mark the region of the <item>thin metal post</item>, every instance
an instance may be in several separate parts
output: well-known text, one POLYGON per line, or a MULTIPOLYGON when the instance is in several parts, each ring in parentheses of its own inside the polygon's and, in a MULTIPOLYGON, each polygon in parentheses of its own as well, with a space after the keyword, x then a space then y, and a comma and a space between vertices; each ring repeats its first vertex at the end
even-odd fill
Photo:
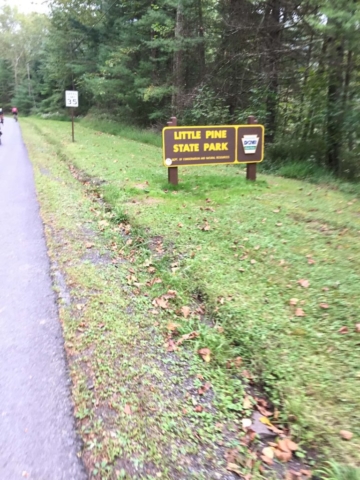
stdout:
MULTIPOLYGON (((256 181, 257 169, 257 164, 255 163, 249 163, 247 164, 246 175, 246 179, 252 181, 256 181)), ((248 122, 246 122, 250 125, 259 123, 258 122, 257 119, 253 116, 249 116, 248 118, 248 122)))
MULTIPOLYGON (((174 185, 178 185, 178 167, 168 167, 168 182, 174 185)), ((173 127, 177 126, 177 118, 175 117, 171 117, 171 120, 168 122, 167 123, 168 126, 173 127)))

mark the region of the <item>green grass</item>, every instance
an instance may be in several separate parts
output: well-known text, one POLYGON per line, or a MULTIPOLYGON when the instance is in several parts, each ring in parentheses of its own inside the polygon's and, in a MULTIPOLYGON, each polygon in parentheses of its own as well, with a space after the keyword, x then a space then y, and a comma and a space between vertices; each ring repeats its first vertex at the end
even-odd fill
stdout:
MULTIPOLYGON (((237 375, 226 368, 228 360, 239 357, 279 410, 283 422, 289 422, 291 434, 305 445, 315 448, 325 458, 335 458, 345 463, 360 465, 360 415, 357 406, 360 395, 360 375, 358 353, 359 333, 355 333, 355 325, 359 322, 360 272, 360 200, 347 193, 333 189, 292 180, 261 175, 255 184, 246 182, 243 168, 223 166, 179 169, 180 183, 178 187, 168 186, 166 179, 167 172, 161 165, 161 151, 157 147, 129 140, 127 136, 107 135, 76 124, 76 143, 72 145, 70 124, 24 118, 23 123, 28 143, 33 135, 42 143, 39 131, 61 158, 92 178, 104 180, 95 190, 111 208, 105 215, 108 226, 98 226, 115 250, 134 258, 135 269, 146 277, 135 283, 146 283, 147 270, 139 267, 149 261, 163 282, 144 297, 143 286, 139 301, 143 309, 151 308, 151 299, 170 289, 178 291, 172 312, 163 314, 180 324, 180 334, 196 330, 201 335, 189 345, 194 353, 201 347, 209 347, 212 353, 210 364, 204 366, 195 354, 185 358, 203 371, 215 386, 217 415, 234 420, 243 414, 241 404, 236 398, 242 398, 243 389, 237 375), (185 322, 179 316, 179 309, 187 304, 194 313, 200 302, 206 310, 204 318, 194 314, 185 322), (352 431, 355 437, 349 442, 342 441, 338 432, 343 429, 352 431), (306 316, 297 316, 289 300, 295 298, 306 316), (119 230, 118 223, 129 223, 130 235, 123 239, 124 224, 119 230), (157 254, 155 239, 161 239, 163 256, 157 254), (311 286, 304 288, 297 282, 301 279, 309 280, 311 286), (349 333, 339 334, 341 327, 347 327, 349 333)), ((101 317, 103 306, 109 303, 110 317, 115 320, 124 301, 124 297, 106 289, 107 276, 105 272, 100 278, 102 298, 94 303, 93 315, 101 317)), ((116 342, 140 342, 144 346, 151 336, 141 337, 139 327, 128 332, 121 322, 116 334, 112 331, 105 337, 115 349, 116 342)), ((100 364, 86 356, 104 389, 107 382, 114 380, 114 362, 106 362, 110 371, 99 374, 100 364)), ((52 202, 62 207, 67 229, 72 230, 85 214, 70 222, 66 214, 71 200, 64 192, 52 202)), ((75 278, 83 283, 93 269, 82 265, 75 278)), ((134 350, 130 349, 118 365, 134 364, 134 350)), ((169 417, 163 428, 170 433, 176 423, 169 417)), ((210 418, 207 426, 210 444, 213 434, 210 418)), ((121 390, 122 379, 117 378, 114 388, 121 390)), ((42 196, 49 199, 51 188, 42 196)), ((67 342, 74 343, 74 332, 67 342)), ((91 209, 87 204, 85 210, 89 216, 91 209)), ((64 324, 72 325, 69 317, 64 324)), ((53 168, 61 168, 55 161, 53 168)), ((86 408, 81 415, 88 415, 86 408)))
POLYGON ((88 128, 112 135, 119 136, 142 143, 151 145, 161 147, 162 143, 161 134, 154 131, 137 128, 129 125, 125 125, 117 122, 91 116, 88 116, 80 120, 81 125, 88 128))
POLYGON ((356 468, 352 467, 345 466, 334 462, 329 462, 328 466, 321 471, 321 475, 322 474, 329 480, 360 480, 360 470, 356 468))

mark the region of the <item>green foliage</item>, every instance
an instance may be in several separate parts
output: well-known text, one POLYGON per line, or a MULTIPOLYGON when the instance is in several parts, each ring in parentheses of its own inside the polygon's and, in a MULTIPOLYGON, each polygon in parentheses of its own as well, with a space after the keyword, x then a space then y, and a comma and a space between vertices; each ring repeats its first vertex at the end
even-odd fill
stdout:
POLYGON ((360 480, 360 468, 353 467, 340 464, 333 461, 329 462, 327 467, 323 469, 319 472, 327 480, 360 480))
POLYGON ((203 86, 197 92, 190 108, 185 113, 182 119, 182 123, 186 125, 211 125, 226 124, 230 123, 230 116, 229 107, 225 104, 224 100, 209 87, 203 86))

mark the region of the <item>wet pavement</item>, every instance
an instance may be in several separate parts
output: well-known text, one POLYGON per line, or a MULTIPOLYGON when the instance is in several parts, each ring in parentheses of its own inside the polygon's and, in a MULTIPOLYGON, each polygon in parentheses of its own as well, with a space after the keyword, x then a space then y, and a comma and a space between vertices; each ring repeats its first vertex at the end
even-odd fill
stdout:
POLYGON ((0 480, 13 480, 26 478, 36 480, 83 480, 87 478, 77 454, 81 448, 76 436, 70 394, 70 382, 65 359, 62 333, 58 317, 55 297, 52 288, 49 262, 34 184, 33 172, 21 135, 19 125, 11 118, 6 118, 3 128, 2 144, 0 148, 0 480))

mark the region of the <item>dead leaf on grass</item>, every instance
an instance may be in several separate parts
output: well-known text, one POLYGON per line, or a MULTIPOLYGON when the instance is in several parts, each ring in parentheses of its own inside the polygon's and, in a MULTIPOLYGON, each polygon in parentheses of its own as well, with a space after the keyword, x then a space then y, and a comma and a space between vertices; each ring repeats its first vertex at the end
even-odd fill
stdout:
POLYGON ((211 228, 209 224, 207 223, 203 225, 203 226, 199 229, 203 231, 207 231, 211 230, 211 228))
POLYGON ((261 455, 260 457, 263 462, 270 466, 272 466, 274 464, 273 460, 265 455, 261 455))
POLYGON ((291 460, 292 456, 292 455, 291 451, 287 451, 285 452, 279 449, 275 449, 275 454, 278 460, 285 463, 291 460))
POLYGON ((95 244, 90 242, 86 242, 85 247, 88 249, 90 249, 94 247, 95 245, 95 244))
POLYGON ((168 290, 168 292, 167 293, 162 295, 162 298, 167 299, 173 299, 177 297, 177 292, 174 290, 168 290))
POLYGON ((192 332, 188 334, 182 335, 182 337, 177 341, 177 345, 181 345, 184 341, 191 340, 198 337, 199 335, 199 333, 195 331, 192 332))
POLYGON ((227 470, 237 474, 237 475, 242 476, 242 472, 240 467, 237 464, 233 463, 228 463, 226 468, 227 470))
POLYGON ((340 328, 338 332, 338 333, 342 334, 346 334, 349 333, 349 330, 347 326, 344 326, 340 328))
POLYGON ((298 284, 304 288, 308 288, 310 286, 310 282, 308 280, 304 279, 300 279, 298 282, 298 284))
POLYGON ((304 317, 305 315, 305 311, 304 313, 303 309, 299 308, 297 308, 295 312, 295 316, 300 317, 304 317))
POLYGON ((203 407, 201 405, 197 405, 194 409, 195 412, 201 413, 203 411, 203 407))
POLYGON ((273 414, 274 413, 268 410, 262 406, 261 405, 257 405, 257 408, 258 410, 261 414, 262 415, 266 417, 272 416, 273 414))
POLYGON ((125 404, 124 411, 124 413, 128 415, 132 415, 132 412, 131 408, 129 404, 125 404))
POLYGON ((190 307, 186 306, 184 306, 181 308, 181 312, 184 318, 188 318, 191 312, 191 311, 190 307))
POLYGON ((279 440, 278 444, 278 448, 281 448, 279 449, 286 452, 289 451, 295 451, 298 449, 298 445, 290 439, 288 438, 284 438, 286 439, 279 440))
POLYGON ((358 323, 355 325, 355 329, 356 333, 360 333, 360 323, 358 323))
POLYGON ((177 350, 178 350, 178 348, 174 341, 171 339, 169 339, 168 342, 167 347, 167 351, 169 352, 173 352, 177 350))
POLYGON ((328 309, 329 307, 330 306, 326 303, 321 303, 319 304, 320 308, 324 309, 328 309))
POLYGON ((210 362, 211 358, 211 350, 208 348, 203 348, 198 350, 198 353, 206 363, 210 362))
POLYGON ((206 382, 203 386, 200 387, 198 391, 199 395, 203 395, 211 388, 211 384, 210 382, 206 382))
POLYGON ((176 332, 179 326, 179 325, 173 322, 169 322, 167 326, 167 329, 172 332, 176 332))
POLYGON ((291 298, 289 302, 290 306, 296 306, 299 301, 297 298, 291 298))
POLYGON ((353 433, 349 431, 343 430, 342 431, 341 429, 340 434, 343 439, 348 441, 352 439, 353 435, 353 433))
POLYGON ((270 447, 266 447, 262 450, 262 454, 267 457, 271 459, 271 461, 274 457, 275 456, 274 449, 270 447))
POLYGON ((271 421, 266 417, 264 416, 259 419, 261 423, 262 423, 267 426, 270 430, 279 435, 283 433, 283 431, 271 423, 271 421))
POLYGON ((163 309, 168 309, 169 307, 168 301, 161 297, 158 297, 157 299, 156 297, 152 303, 155 307, 159 307, 163 309))
POLYGON ((247 395, 245 395, 243 401, 243 408, 246 409, 250 409, 252 406, 251 398, 247 395))

